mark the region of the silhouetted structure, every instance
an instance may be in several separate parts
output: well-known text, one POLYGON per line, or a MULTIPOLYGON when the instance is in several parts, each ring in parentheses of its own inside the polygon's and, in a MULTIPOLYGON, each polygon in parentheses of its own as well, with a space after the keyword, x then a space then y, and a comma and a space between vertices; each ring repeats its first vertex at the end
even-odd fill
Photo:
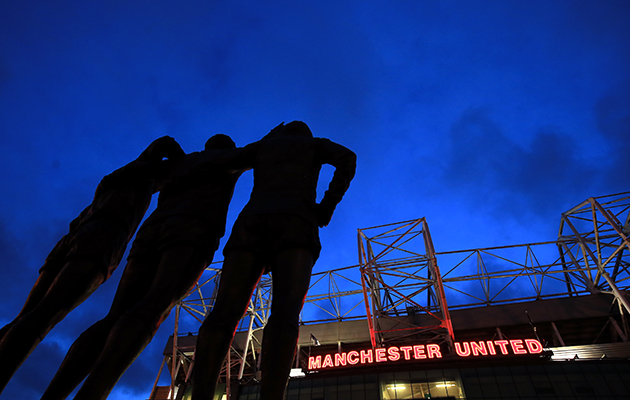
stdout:
POLYGON ((193 387, 193 399, 199 400, 212 398, 223 361, 229 348, 238 322, 243 315, 255 286, 264 272, 271 272, 273 279, 273 300, 270 318, 263 335, 261 400, 281 399, 287 382, 298 336, 298 318, 308 289, 312 267, 317 259, 321 248, 317 229, 328 224, 336 206, 341 200, 355 174, 356 156, 352 151, 327 139, 313 138, 310 130, 304 122, 295 121, 284 126, 279 126, 261 140, 245 147, 240 157, 245 166, 254 168, 254 186, 250 200, 238 217, 224 251, 225 258, 217 298, 213 310, 201 326, 197 345, 193 387), (316 204, 316 190, 319 173, 323 164, 333 165, 336 169, 329 187, 320 203, 316 204))
POLYGON ((205 151, 190 154, 180 159, 161 191, 157 208, 140 228, 132 248, 111 308, 107 316, 90 327, 75 341, 42 399, 65 399, 86 376, 88 377, 74 399, 105 399, 124 372, 150 342, 162 322, 168 315, 173 306, 189 292, 213 257, 225 230, 226 216, 235 185, 242 171, 229 169, 229 161, 239 153, 233 141, 226 135, 215 135, 207 141, 205 151))
POLYGON ((69 232, 57 244, 47 258, 22 310, 15 319, 0 331, 0 393, 19 367, 52 328, 72 310, 84 301, 110 276, 120 263, 128 243, 134 234, 148 207, 155 187, 154 180, 168 169, 168 161, 162 161, 163 157, 174 158, 185 154, 173 138, 166 136, 156 140, 133 162, 103 178, 96 191, 93 202, 71 223, 69 232))

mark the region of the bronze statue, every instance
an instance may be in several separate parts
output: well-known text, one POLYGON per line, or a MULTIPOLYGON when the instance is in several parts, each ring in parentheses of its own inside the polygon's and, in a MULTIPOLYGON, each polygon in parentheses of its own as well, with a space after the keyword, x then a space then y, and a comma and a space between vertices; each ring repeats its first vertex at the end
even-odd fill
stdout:
POLYGON ((174 158, 185 154, 173 138, 166 136, 154 141, 136 160, 104 177, 98 186, 92 203, 71 223, 69 232, 56 245, 46 259, 39 276, 18 316, 0 331, 0 393, 18 368, 53 327, 94 292, 110 276, 120 263, 128 243, 134 234, 148 207, 154 190, 154 179, 166 170, 170 161, 162 161, 163 157, 174 158))
POLYGON ((254 168, 254 186, 250 200, 239 215, 223 253, 225 258, 217 298, 213 309, 200 328, 196 350, 193 385, 193 400, 212 400, 221 367, 239 321, 244 314, 253 291, 263 273, 271 271, 273 280, 273 297, 270 317, 264 330, 261 365, 261 400, 280 400, 284 394, 299 334, 298 319, 309 286, 311 271, 321 249, 317 228, 328 225, 337 204, 341 201, 355 173, 356 155, 348 149, 327 139, 314 138, 306 123, 295 121, 285 126, 281 125, 259 141, 246 146, 240 156, 245 166, 254 168), (320 203, 316 204, 316 187, 322 164, 330 164, 336 168, 328 189, 320 203))
POLYGON ((106 399, 124 372, 150 342, 163 320, 167 317, 174 305, 190 291, 212 259, 224 233, 228 208, 236 182, 243 170, 229 170, 230 161, 240 152, 227 135, 215 135, 207 141, 205 151, 190 154, 180 159, 161 189, 157 208, 141 226, 133 243, 127 263, 110 310, 106 317, 90 327, 75 341, 41 400, 64 399, 88 376, 74 399, 106 399))

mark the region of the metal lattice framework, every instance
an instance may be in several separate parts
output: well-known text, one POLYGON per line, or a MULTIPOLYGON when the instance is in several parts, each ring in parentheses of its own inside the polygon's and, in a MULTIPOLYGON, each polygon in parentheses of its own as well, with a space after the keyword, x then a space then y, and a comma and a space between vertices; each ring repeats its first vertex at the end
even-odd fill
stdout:
POLYGON ((427 222, 423 218, 415 220, 358 230, 359 257, 366 312, 373 347, 381 347, 393 334, 396 341, 407 335, 429 334, 434 341, 437 337, 452 344, 454 335, 440 273, 427 222), (411 313, 421 313, 432 317, 432 324, 419 326, 411 321, 401 324, 400 318, 391 319, 396 321, 393 326, 387 327, 385 321, 391 317, 399 317, 411 313))
POLYGON ((562 297, 604 293, 614 294, 617 303, 630 313, 630 308, 622 292, 630 289, 630 242, 628 238, 630 211, 630 192, 590 199, 562 214, 559 235, 556 241, 468 250, 435 253, 442 264, 451 266, 442 277, 444 287, 451 309, 562 297))
MULTIPOLYGON (((306 324, 363 319, 368 323, 373 346, 377 347, 409 335, 420 335, 433 341, 437 339, 450 343, 454 336, 449 310, 572 296, 606 293, 612 293, 624 319, 630 314, 630 306, 624 294, 630 287, 630 192, 590 198, 562 214, 558 238, 554 241, 443 252, 435 252, 425 218, 358 230, 359 264, 313 274, 309 291, 302 314, 301 323, 306 324), (422 324, 414 324, 416 314, 422 316, 422 324)), ((177 305, 172 357, 166 357, 171 373, 171 394, 176 386, 188 381, 195 357, 179 348, 177 341, 180 318, 186 315, 199 325, 212 308, 221 273, 216 262, 210 266, 186 299, 177 305)), ((238 331, 247 332, 245 345, 232 347, 224 371, 229 382, 230 376, 245 379, 256 372, 257 355, 255 349, 260 347, 260 332, 268 320, 272 296, 271 277, 265 276, 259 283, 251 299, 247 312, 240 323, 238 331)), ((624 322, 624 337, 629 337, 627 326, 624 322)))
POLYGON ((568 265, 572 265, 577 272, 567 273, 567 287, 569 291, 575 291, 578 286, 586 287, 590 293, 605 292, 611 292, 624 308, 630 312, 630 306, 624 296, 620 292, 620 288, 627 291, 630 286, 630 259, 628 251, 630 247, 630 241, 628 237, 630 233, 630 201, 627 195, 608 196, 597 199, 590 198, 563 214, 561 220, 558 245, 563 261, 568 265))

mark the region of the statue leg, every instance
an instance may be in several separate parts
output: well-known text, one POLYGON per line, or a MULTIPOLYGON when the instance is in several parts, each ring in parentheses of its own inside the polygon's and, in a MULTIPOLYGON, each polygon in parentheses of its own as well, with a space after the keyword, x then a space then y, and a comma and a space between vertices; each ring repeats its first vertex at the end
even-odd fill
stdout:
POLYGON ((57 243, 46 259, 40 271, 38 278, 32 288, 23 307, 15 319, 0 330, 0 341, 12 326, 22 317, 34 309, 42 300, 59 274, 66 264, 65 257, 68 251, 68 236, 66 235, 57 243))
POLYGON ((16 371, 51 329, 71 311, 80 304, 96 290, 104 280, 103 271, 95 263, 85 260, 70 260, 64 267, 37 306, 17 320, 5 334, 0 344, 0 393, 16 371))
POLYGON ((295 352, 299 334, 299 316, 308 290, 313 262, 312 250, 303 248, 295 248, 285 250, 279 253, 275 260, 272 270, 273 297, 270 317, 264 329, 261 360, 261 400, 278 400, 283 398, 295 352))
POLYGON ((115 318, 107 318, 106 318, 94 324, 80 335, 70 348, 59 369, 40 400, 62 400, 68 397, 72 392, 83 380, 88 375, 101 354, 110 331, 116 320, 115 318))
POLYGON ((148 267, 155 264, 155 257, 148 258, 132 258, 124 270, 111 307, 106 317, 83 332, 70 348, 59 369, 43 395, 42 400, 62 400, 69 396, 72 392, 91 371, 102 353, 111 330, 116 324, 122 315, 141 300, 151 283, 154 269, 148 267))
MULTIPOLYGON (((106 399, 109 394, 125 371, 150 342, 162 322, 169 314, 173 306, 185 296, 197 281, 210 260, 193 246, 177 246, 169 249, 163 253, 150 287, 145 293, 143 299, 135 304, 130 310, 120 317, 111 331, 103 350, 96 364, 75 397, 75 400, 91 400, 106 399)), ((131 259, 128 267, 133 267, 131 259)))
POLYGON ((226 255, 223 265, 217 298, 212 311, 207 317, 200 328, 197 341, 193 381, 192 400, 212 400, 220 371, 232 341, 238 323, 246 311, 252 294, 262 274, 262 268, 256 265, 254 254, 247 251, 233 251, 226 255))
POLYGON ((12 326, 23 316, 32 310, 38 305, 49 289, 52 283, 57 278, 58 271, 43 270, 40 274, 31 290, 23 307, 14 320, 0 329, 0 341, 12 326))

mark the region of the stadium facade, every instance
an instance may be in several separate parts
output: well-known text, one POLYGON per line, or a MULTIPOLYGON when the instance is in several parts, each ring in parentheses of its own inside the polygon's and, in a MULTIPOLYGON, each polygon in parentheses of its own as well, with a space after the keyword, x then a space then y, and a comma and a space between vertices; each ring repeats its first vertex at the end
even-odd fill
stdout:
MULTIPOLYGON (((555 241, 436 253, 425 218, 358 230, 359 265, 314 274, 304 309, 294 369, 287 390, 287 399, 365 400, 390 399, 630 399, 630 309, 628 292, 630 285, 630 192, 588 199, 562 214, 558 237, 555 241)), ((165 347, 163 364, 149 399, 189 399, 196 337, 193 333, 180 335, 180 327, 198 326, 211 307, 221 269, 210 266, 193 293, 176 308, 175 332, 165 347), (159 386, 160 374, 168 374, 170 385, 159 386)), ((260 281, 227 357, 217 399, 226 398, 248 400, 258 399, 258 370, 261 339, 271 300, 271 280, 267 277, 260 281)))

